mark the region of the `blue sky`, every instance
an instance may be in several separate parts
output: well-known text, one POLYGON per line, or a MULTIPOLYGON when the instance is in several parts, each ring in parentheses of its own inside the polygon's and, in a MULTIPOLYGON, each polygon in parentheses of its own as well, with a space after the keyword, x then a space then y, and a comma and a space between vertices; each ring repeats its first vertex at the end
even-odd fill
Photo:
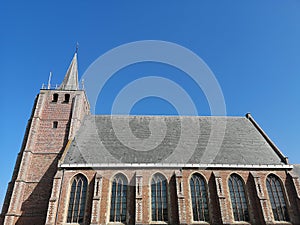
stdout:
MULTIPOLYGON (((74 1, 12 1, 0 3, 0 70, 2 86, 1 102, 2 102, 0 135, 1 139, 0 202, 1 206, 11 176, 17 155, 20 149, 26 125, 30 115, 34 99, 42 84, 47 82, 49 71, 53 72, 52 84, 61 82, 74 53, 76 41, 80 44, 78 56, 79 62, 80 77, 93 61, 110 49, 129 42, 143 40, 162 40, 176 43, 190 49, 202 58, 214 73, 222 89, 226 103, 227 114, 233 116, 244 116, 248 111, 289 159, 291 163, 300 163, 300 154, 298 148, 300 125, 299 117, 300 105, 300 1, 295 1, 203 1, 157 1, 74 1)), ((201 115, 210 115, 207 102, 201 90, 181 71, 161 63, 141 63, 124 68, 113 76, 102 91, 97 107, 97 113, 109 113, 112 100, 121 88, 129 82, 140 77, 150 75, 159 75, 177 82, 191 95, 201 115)), ((147 98, 137 103, 132 110, 132 114, 176 114, 175 109, 163 99, 147 98)))

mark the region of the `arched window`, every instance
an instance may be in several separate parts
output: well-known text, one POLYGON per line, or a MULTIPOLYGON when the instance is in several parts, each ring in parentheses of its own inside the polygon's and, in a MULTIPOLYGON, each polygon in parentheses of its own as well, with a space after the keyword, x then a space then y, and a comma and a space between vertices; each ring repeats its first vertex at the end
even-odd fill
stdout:
POLYGON ((121 174, 117 174, 114 178, 112 182, 111 200, 110 217, 110 221, 113 222, 126 222, 127 204, 127 180, 125 176, 121 174))
POLYGON ((190 185, 192 204, 193 216, 193 220, 196 221, 209 221, 209 214, 208 207, 207 194, 206 185, 204 179, 198 174, 193 174, 190 180, 190 185))
POLYGON ((68 210, 67 223, 83 223, 84 221, 84 214, 85 210, 86 198, 88 182, 85 176, 84 176, 80 174, 75 176, 72 183, 68 210))
POLYGON ((64 103, 69 103, 70 98, 70 94, 65 94, 65 98, 64 103))
POLYGON ((269 175, 267 178, 266 183, 269 197, 271 204, 274 217, 275 220, 278 221, 289 221, 289 218, 287 209, 281 184, 280 183, 279 178, 273 175, 269 175))
POLYGON ((230 192, 231 203, 234 217, 235 222, 236 221, 249 221, 249 215, 247 201, 246 199, 244 187, 242 179, 237 175, 233 174, 234 175, 231 175, 228 181, 229 188, 230 192))
POLYGON ((58 100, 58 94, 56 93, 54 94, 53 95, 52 102, 57 102, 58 100))
POLYGON ((155 174, 152 179, 151 184, 151 201, 152 217, 152 221, 168 221, 168 217, 167 196, 167 181, 165 177, 163 175, 159 174, 155 174))

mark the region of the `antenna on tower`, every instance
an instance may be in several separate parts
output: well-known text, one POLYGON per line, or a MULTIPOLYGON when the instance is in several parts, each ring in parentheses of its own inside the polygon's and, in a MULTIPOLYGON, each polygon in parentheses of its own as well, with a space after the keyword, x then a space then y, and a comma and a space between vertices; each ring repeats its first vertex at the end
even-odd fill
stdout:
POLYGON ((48 82, 48 89, 51 89, 51 82, 52 72, 50 71, 48 82))
POLYGON ((76 45, 76 49, 75 53, 77 54, 78 53, 79 43, 77 41, 76 45))

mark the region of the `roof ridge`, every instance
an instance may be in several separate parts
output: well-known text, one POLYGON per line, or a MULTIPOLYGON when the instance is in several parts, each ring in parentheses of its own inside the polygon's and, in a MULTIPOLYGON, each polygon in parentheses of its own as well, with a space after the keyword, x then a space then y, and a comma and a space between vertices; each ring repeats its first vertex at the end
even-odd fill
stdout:
POLYGON ((187 118, 191 117, 196 118, 227 118, 231 119, 232 118, 236 118, 245 119, 245 117, 243 116, 210 116, 192 115, 137 115, 119 114, 92 114, 87 116, 92 117, 110 117, 108 116, 115 117, 150 117, 157 118, 166 117, 187 118))

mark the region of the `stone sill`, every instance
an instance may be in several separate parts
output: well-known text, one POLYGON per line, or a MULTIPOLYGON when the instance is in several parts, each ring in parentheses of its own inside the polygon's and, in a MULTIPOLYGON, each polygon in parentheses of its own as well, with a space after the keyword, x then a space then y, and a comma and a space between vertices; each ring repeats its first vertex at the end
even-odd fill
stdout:
POLYGON ((107 225, 124 225, 124 223, 120 222, 111 222, 107 223, 107 225))
POLYGON ((246 221, 235 221, 231 223, 234 225, 251 225, 251 223, 246 221))
POLYGON ((204 221, 192 221, 191 224, 194 225, 208 225, 211 223, 204 221))
POLYGON ((84 223, 65 223, 62 225, 82 225, 84 223))
POLYGON ((169 223, 168 222, 160 221, 151 221, 150 224, 161 224, 165 225, 169 223))
POLYGON ((292 225, 294 224, 288 221, 275 221, 267 223, 267 225, 292 225))

